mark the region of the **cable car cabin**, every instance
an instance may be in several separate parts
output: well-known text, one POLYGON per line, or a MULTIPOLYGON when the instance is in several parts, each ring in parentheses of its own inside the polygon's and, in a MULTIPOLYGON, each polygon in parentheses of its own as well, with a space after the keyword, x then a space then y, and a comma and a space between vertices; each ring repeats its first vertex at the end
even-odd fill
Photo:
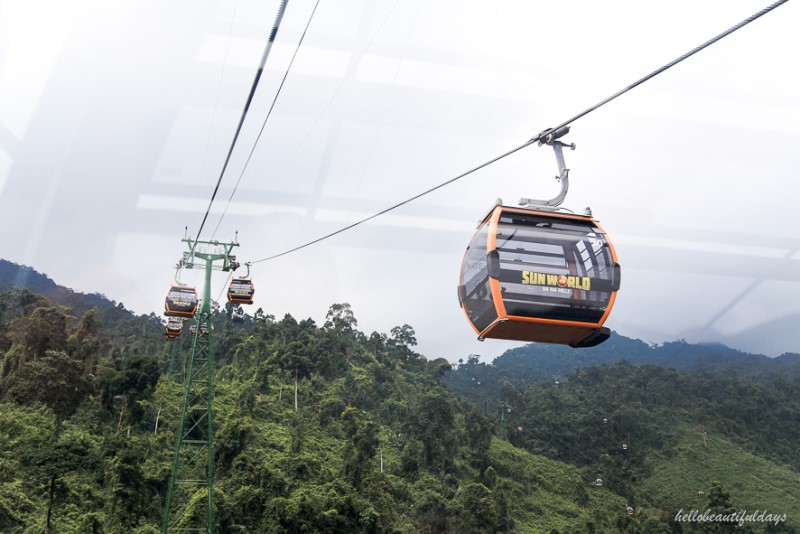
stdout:
POLYGON ((620 270, 614 248, 604 231, 595 220, 587 216, 519 208, 498 205, 483 219, 469 245, 462 261, 458 291, 460 303, 469 321, 481 339, 489 338, 567 344, 573 347, 592 347, 606 340, 611 330, 602 326, 611 311, 620 282, 620 270))
POLYGON ((183 323, 180 319, 174 318, 170 318, 167 323, 165 329, 165 335, 167 339, 172 340, 176 339, 181 336, 183 323))
POLYGON ((235 278, 231 280, 228 289, 227 294, 229 302, 237 304, 252 304, 254 295, 254 287, 251 280, 244 278, 235 278))
POLYGON ((186 317, 190 318, 194 316, 196 312, 198 304, 198 298, 195 289, 190 287, 173 285, 170 289, 165 300, 165 315, 173 317, 186 317))
MULTIPOLYGON (((208 334, 209 330, 208 323, 202 322, 200 328, 200 336, 205 338, 208 334)), ((197 325, 192 324, 189 329, 192 336, 194 336, 197 331, 197 325)), ((215 331, 213 325, 211 325, 211 332, 215 331)))

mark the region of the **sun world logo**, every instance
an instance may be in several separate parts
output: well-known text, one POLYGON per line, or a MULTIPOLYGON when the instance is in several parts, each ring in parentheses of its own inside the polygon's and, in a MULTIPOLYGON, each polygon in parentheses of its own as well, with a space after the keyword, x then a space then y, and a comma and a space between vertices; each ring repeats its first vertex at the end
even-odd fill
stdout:
POLYGON ((559 275, 542 273, 527 271, 522 271, 522 284, 527 285, 540 285, 583 290, 587 291, 591 290, 591 277, 571 276, 559 275))

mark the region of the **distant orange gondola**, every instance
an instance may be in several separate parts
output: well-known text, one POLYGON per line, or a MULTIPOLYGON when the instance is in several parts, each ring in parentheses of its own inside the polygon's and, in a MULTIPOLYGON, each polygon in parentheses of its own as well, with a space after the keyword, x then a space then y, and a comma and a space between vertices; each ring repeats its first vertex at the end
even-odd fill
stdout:
MULTIPOLYGON (((209 323, 203 322, 200 327, 200 337, 205 337, 209 334, 209 323)), ((191 335, 195 335, 197 331, 197 325, 192 324, 189 329, 191 335)), ((214 329, 213 324, 212 323, 210 329, 213 333, 214 329)))
POLYGON ((180 319, 176 318, 170 318, 167 323, 165 327, 165 336, 167 340, 174 340, 181 336, 182 331, 183 323, 180 319))
POLYGON ((227 292, 228 300, 231 302, 237 304, 252 304, 255 290, 252 281, 247 278, 233 278, 230 283, 227 292))

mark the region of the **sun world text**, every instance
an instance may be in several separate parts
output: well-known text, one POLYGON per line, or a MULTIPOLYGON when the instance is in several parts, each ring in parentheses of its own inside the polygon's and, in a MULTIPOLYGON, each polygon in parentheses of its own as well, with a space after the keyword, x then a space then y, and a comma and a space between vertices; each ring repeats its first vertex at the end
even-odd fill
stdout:
POLYGON ((591 290, 591 277, 571 276, 559 275, 542 273, 527 271, 522 271, 522 284, 527 285, 540 285, 583 290, 587 291, 591 290))

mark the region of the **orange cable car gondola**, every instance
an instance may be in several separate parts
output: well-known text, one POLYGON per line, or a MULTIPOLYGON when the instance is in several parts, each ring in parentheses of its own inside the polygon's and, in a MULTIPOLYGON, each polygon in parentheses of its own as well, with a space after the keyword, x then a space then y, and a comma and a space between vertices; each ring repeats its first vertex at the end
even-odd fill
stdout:
POLYGON ((247 273, 244 277, 233 278, 229 284, 227 292, 228 301, 234 304, 252 304, 255 291, 254 286, 250 278, 250 263, 246 263, 247 273))
MULTIPOLYGON (((202 321, 199 332, 201 337, 206 337, 209 332, 209 328, 208 323, 202 321)), ((189 327, 190 334, 194 336, 197 332, 197 325, 193 324, 189 327)), ((210 329, 213 333, 215 327, 211 323, 210 329)))
POLYGON ((165 315, 172 317, 184 317, 191 318, 195 315, 198 305, 198 298, 195 288, 185 286, 173 285, 168 292, 165 301, 165 315))
POLYGON ((255 290, 252 281, 247 278, 233 278, 230 283, 227 292, 227 297, 229 301, 235 304, 252 304, 255 290))
POLYGON ((183 322, 179 318, 169 318, 165 327, 165 337, 169 340, 174 340, 178 338, 182 333, 183 322))
POLYGON ((547 202, 522 199, 520 208, 497 204, 481 222, 466 251, 461 267, 458 291, 459 300, 467 318, 481 341, 487 338, 565 344, 575 347, 592 347, 608 339, 611 331, 603 325, 612 308, 620 282, 620 269, 614 247, 602 227, 591 216, 560 212, 553 208, 562 202, 569 184, 560 147, 567 146, 555 140, 569 130, 564 128, 550 136, 546 142, 554 147, 561 172, 562 190, 560 196, 547 202))

